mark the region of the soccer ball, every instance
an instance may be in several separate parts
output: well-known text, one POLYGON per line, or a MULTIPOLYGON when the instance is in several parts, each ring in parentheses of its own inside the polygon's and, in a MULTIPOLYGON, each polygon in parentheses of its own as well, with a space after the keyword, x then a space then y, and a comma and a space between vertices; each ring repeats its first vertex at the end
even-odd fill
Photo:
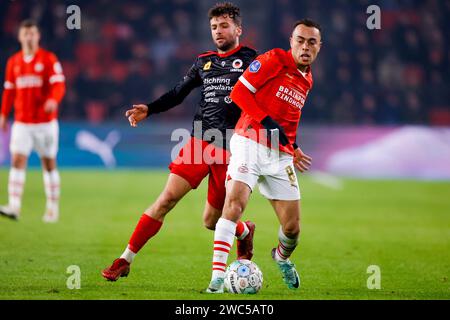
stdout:
POLYGON ((243 260, 237 260, 233 262, 227 267, 225 275, 224 284, 227 291, 231 293, 240 294, 255 294, 261 289, 263 281, 263 276, 261 271, 257 265, 253 262, 249 260, 241 259, 243 260))

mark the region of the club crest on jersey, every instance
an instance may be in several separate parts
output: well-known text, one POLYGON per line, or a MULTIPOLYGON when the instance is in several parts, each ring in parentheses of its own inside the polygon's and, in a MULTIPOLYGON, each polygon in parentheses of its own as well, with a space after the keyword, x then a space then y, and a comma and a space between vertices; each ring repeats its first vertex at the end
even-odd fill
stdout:
POLYGON ((257 60, 254 61, 250 64, 249 69, 250 72, 254 73, 258 72, 261 66, 261 63, 257 60))
POLYGON ((204 71, 209 70, 211 67, 212 62, 210 61, 206 63, 203 68, 204 71))
POLYGON ((45 66, 41 63, 39 62, 35 64, 34 68, 35 72, 39 72, 43 71, 44 67, 45 66))
POLYGON ((242 164, 244 165, 241 165, 238 169, 239 172, 245 174, 249 172, 249 170, 246 164, 242 164))
POLYGON ((223 67, 226 65, 226 61, 222 61, 221 64, 222 68, 223 67))

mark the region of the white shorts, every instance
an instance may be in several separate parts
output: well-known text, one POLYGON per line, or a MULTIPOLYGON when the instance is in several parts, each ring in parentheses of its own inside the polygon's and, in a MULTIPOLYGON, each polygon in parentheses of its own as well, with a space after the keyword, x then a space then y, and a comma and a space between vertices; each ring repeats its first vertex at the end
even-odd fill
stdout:
POLYGON ((237 134, 233 134, 230 143, 231 156, 228 168, 227 174, 231 179, 245 183, 253 190, 255 185, 257 184, 262 195, 269 200, 300 200, 300 192, 296 175, 293 163, 293 158, 291 155, 272 149, 260 144, 255 141, 244 137, 237 134))
POLYGON ((56 158, 58 150, 59 128, 57 119, 50 122, 33 124, 17 122, 13 123, 12 128, 10 146, 10 150, 11 154, 17 153, 28 157, 33 149, 36 151, 40 157, 51 158, 56 158))

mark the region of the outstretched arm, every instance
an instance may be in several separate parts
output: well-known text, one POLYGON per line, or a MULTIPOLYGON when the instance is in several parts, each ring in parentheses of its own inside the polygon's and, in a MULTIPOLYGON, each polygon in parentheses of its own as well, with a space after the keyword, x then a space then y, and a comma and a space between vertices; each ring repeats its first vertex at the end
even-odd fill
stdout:
POLYGON ((136 127, 137 123, 148 117, 149 115, 164 112, 180 104, 189 94, 193 89, 201 85, 201 79, 199 75, 196 62, 190 69, 184 78, 172 89, 153 102, 148 104, 140 104, 134 105, 131 109, 127 110, 125 114, 132 127, 136 127))

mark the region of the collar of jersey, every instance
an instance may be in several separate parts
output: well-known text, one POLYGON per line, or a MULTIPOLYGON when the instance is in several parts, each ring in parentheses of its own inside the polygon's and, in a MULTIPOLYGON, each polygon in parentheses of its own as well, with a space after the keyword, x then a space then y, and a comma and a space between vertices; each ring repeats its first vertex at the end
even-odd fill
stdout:
POLYGON ((38 49, 33 55, 27 56, 24 54, 22 50, 20 51, 22 60, 26 63, 28 64, 29 63, 33 61, 34 59, 38 54, 41 50, 41 48, 38 48, 38 49))
POLYGON ((230 56, 235 53, 239 51, 242 47, 242 45, 239 45, 239 46, 232 50, 223 54, 221 54, 217 52, 216 54, 221 58, 227 57, 230 56))
POLYGON ((298 67, 296 64, 294 59, 292 55, 292 51, 291 49, 287 51, 287 55, 288 55, 287 59, 289 64, 289 67, 296 70, 305 78, 307 78, 308 75, 311 71, 311 66, 308 67, 306 72, 302 72, 298 67))

